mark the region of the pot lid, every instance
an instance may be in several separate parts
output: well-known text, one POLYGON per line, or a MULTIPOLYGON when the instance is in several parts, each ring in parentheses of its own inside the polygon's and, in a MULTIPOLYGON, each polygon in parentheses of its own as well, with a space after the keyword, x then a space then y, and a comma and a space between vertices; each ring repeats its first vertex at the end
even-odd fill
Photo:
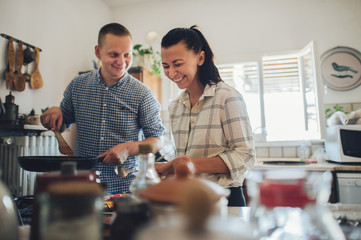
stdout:
POLYGON ((181 196, 194 186, 197 186, 205 191, 210 197, 211 202, 217 202, 221 197, 226 197, 230 194, 230 190, 222 187, 217 184, 207 180, 194 177, 194 165, 190 162, 185 163, 181 163, 175 166, 175 177, 169 178, 163 180, 159 183, 153 185, 140 191, 140 197, 151 201, 163 203, 179 204, 183 198, 181 196))

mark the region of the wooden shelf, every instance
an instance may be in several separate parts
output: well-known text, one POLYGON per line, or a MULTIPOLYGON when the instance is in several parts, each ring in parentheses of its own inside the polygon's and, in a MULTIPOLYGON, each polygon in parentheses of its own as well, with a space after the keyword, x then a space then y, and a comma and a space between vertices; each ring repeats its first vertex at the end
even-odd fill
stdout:
POLYGON ((160 104, 161 102, 161 98, 162 94, 161 89, 161 79, 160 77, 156 75, 151 73, 150 71, 145 68, 141 67, 133 67, 128 70, 128 73, 142 82, 146 85, 152 90, 156 97, 160 104))

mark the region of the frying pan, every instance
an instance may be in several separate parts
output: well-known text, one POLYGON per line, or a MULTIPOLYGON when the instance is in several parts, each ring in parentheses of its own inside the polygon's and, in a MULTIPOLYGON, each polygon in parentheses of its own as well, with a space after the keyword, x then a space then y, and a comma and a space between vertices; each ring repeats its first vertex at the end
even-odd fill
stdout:
POLYGON ((88 170, 92 168, 97 162, 102 162, 103 158, 94 158, 74 156, 18 156, 18 163, 24 170, 36 172, 41 172, 56 171, 61 170, 61 163, 67 161, 72 161, 76 162, 78 170, 88 170))

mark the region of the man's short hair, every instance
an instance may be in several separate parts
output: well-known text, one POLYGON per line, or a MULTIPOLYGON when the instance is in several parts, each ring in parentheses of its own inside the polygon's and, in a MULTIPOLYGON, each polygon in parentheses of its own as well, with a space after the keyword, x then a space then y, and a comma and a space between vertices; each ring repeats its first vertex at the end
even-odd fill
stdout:
POLYGON ((104 25, 100 30, 98 36, 98 46, 102 46, 104 42, 105 35, 109 33, 119 36, 130 36, 131 38, 131 34, 130 32, 127 28, 122 25, 118 23, 109 23, 111 24, 104 25))

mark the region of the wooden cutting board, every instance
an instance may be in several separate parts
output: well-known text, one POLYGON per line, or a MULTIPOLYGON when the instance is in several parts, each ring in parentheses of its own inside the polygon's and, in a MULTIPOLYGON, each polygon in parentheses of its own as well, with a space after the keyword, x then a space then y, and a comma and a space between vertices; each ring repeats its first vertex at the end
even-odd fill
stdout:
POLYGON ((24 91, 25 87, 26 79, 24 75, 22 74, 23 56, 23 46, 22 41, 19 41, 16 54, 16 70, 14 80, 14 88, 15 90, 20 92, 24 91))
POLYGON ((32 74, 31 73, 30 82, 30 87, 33 89, 38 89, 42 87, 43 85, 43 80, 41 75, 39 71, 39 56, 40 58, 39 49, 37 48, 35 48, 35 68, 32 74))
POLYGON ((14 72, 15 58, 15 52, 13 42, 13 38, 10 37, 9 39, 8 48, 8 67, 6 71, 5 69, 5 74, 6 85, 7 89, 14 90, 14 80, 15 76, 14 72))

